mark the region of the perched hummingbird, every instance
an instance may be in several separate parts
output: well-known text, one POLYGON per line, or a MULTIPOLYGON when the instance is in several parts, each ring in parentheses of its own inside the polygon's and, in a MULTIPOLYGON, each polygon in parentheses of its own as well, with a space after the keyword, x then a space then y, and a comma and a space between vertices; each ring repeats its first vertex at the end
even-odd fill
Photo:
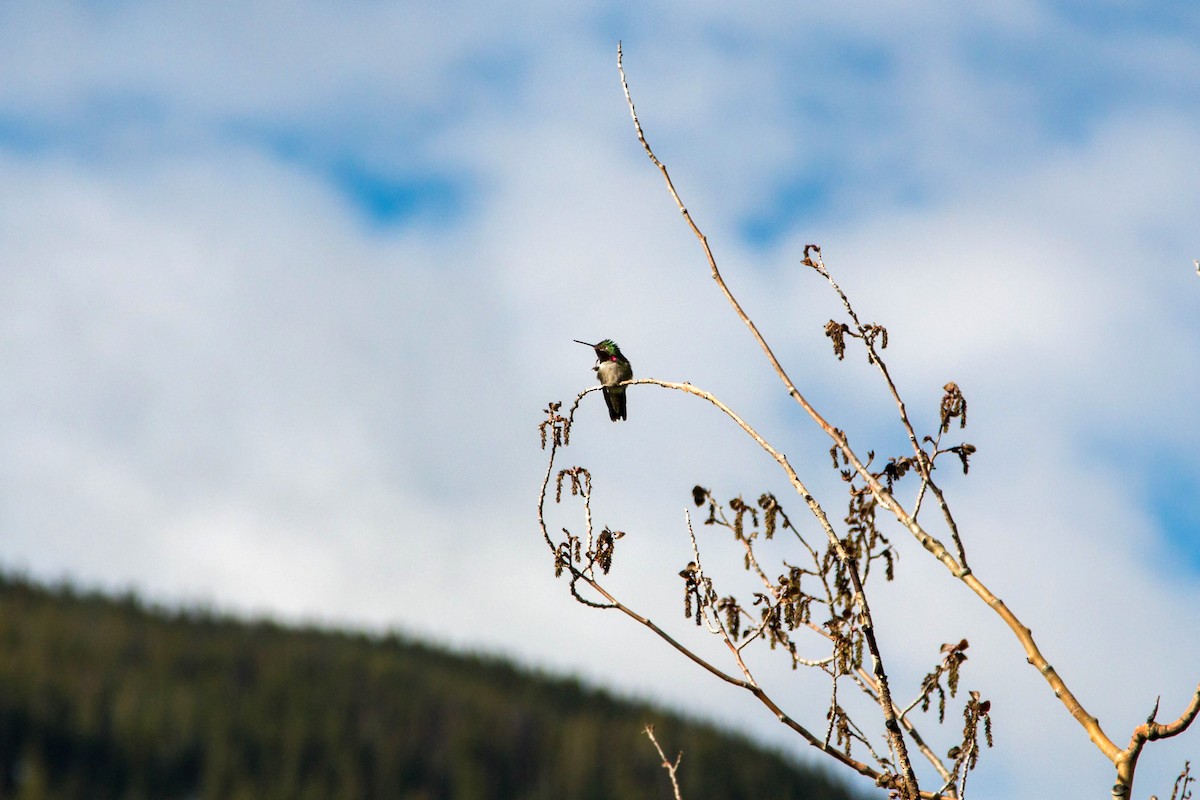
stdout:
POLYGON ((610 339, 606 339, 597 344, 592 344, 578 340, 574 341, 594 348, 597 358, 597 363, 594 369, 603 387, 603 392, 612 422, 627 419, 626 396, 626 386, 617 385, 634 377, 630 361, 622 354, 618 345, 610 339))

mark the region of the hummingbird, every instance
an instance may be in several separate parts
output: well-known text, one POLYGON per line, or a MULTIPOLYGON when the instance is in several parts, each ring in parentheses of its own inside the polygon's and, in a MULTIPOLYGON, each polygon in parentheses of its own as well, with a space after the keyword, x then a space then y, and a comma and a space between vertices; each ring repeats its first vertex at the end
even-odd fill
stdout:
POLYGON ((622 354, 618 345, 610 339, 606 339, 597 344, 574 340, 578 343, 594 348, 597 358, 597 363, 594 369, 603 387, 603 392, 611 420, 615 421, 627 419, 626 397, 626 387, 618 384, 633 379, 633 372, 629 360, 622 354))

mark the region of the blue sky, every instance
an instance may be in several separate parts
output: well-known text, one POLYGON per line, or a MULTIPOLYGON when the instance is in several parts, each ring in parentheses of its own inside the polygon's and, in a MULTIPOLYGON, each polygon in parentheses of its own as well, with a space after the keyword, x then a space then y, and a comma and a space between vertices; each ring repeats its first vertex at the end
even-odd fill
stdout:
MULTIPOLYGON (((1200 524, 1194 509, 1200 375, 1200 236, 1200 13, 1193 4, 982 2, 967 6, 917 1, 853 5, 570 4, 223 3, 7 3, 0 11, 0 340, 7 372, 0 390, 0 562, 38 574, 250 612, 409 631, 463 647, 483 648, 717 718, 786 747, 797 747, 745 698, 722 690, 627 624, 574 606, 552 572, 531 514, 543 463, 535 432, 542 407, 590 385, 590 358, 571 339, 616 338, 641 374, 710 388, 771 436, 838 507, 837 481, 823 472, 828 444, 795 413, 709 280, 701 255, 636 141, 614 69, 618 38, 642 123, 739 296, 808 394, 839 425, 883 452, 900 445, 881 387, 861 360, 833 361, 822 326, 840 310, 826 287, 798 266, 804 244, 815 241, 864 316, 889 326, 892 366, 915 414, 930 424, 944 383, 956 379, 972 404, 967 439, 980 447, 969 478, 946 478, 977 570, 1036 631, 1051 660, 1119 741, 1162 694, 1164 714, 1175 714, 1199 679, 1200 647, 1186 632, 1200 623, 1200 524)), ((641 389, 630 394, 630 421, 614 428, 587 404, 572 456, 595 470, 605 522, 630 532, 616 580, 658 620, 678 617, 677 571, 688 558, 681 512, 696 481, 728 494, 787 493, 780 476, 706 409, 641 389)), ((1112 782, 1105 765, 998 624, 902 540, 901 585, 881 590, 881 615, 908 634, 890 641, 896 683, 918 683, 941 642, 972 638, 967 682, 996 701, 998 747, 983 759, 975 797, 1094 796, 1112 782)), ((1152 747, 1143 758, 1138 794, 1163 793, 1194 745, 1152 747)), ((803 716, 809 686, 766 660, 762 672, 803 716)))

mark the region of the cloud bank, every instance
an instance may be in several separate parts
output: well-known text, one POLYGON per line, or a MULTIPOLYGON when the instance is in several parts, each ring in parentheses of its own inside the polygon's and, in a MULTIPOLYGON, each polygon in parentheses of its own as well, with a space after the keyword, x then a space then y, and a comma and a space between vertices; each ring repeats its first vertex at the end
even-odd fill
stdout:
MULTIPOLYGON (((956 379, 972 404, 966 438, 981 449, 969 477, 945 477, 978 574, 1033 628, 1050 660, 1119 743, 1162 694, 1163 716, 1174 716, 1196 684, 1200 519, 1193 509, 1200 367, 1196 219, 1200 219, 1200 18, 1170 4, 981 3, 959 10, 922 2, 808 10, 773 3, 752 14, 711 5, 646 4, 637 10, 531 3, 502 11, 475 3, 416 6, 304 4, 286 14, 268 4, 9 4, 0 14, 0 331, 6 376, 0 388, 0 560, 40 575, 140 590, 155 598, 380 628, 394 626, 461 646, 491 649, 724 720, 796 751, 778 724, 620 620, 575 606, 554 578, 532 515, 544 461, 535 437, 542 407, 590 385, 590 356, 571 339, 617 338, 639 375, 692 382, 715 392, 768 434, 823 492, 832 516, 840 503, 822 437, 798 417, 710 281, 701 254, 634 139, 614 67, 618 37, 644 126, 737 293, 810 398, 853 436, 888 454, 903 447, 878 381, 859 357, 836 363, 821 330, 837 300, 798 260, 813 240, 864 316, 890 327, 890 361, 916 419, 931 427, 943 382, 956 379)), ((596 474, 598 520, 630 532, 617 556, 617 583, 651 615, 682 630, 674 572, 689 559, 682 514, 695 481, 726 495, 787 492, 780 474, 708 410, 654 390, 630 391, 630 422, 613 427, 589 396, 569 456, 596 474)), ((916 686, 943 641, 972 640, 965 684, 994 699, 998 742, 973 779, 975 797, 1096 796, 1112 775, 998 622, 896 531, 902 578, 878 596, 897 685, 916 686)), ((1187 738, 1146 751, 1137 791, 1163 793, 1195 746, 1187 738)), ((763 676, 798 717, 822 712, 823 690, 764 659, 763 676)))

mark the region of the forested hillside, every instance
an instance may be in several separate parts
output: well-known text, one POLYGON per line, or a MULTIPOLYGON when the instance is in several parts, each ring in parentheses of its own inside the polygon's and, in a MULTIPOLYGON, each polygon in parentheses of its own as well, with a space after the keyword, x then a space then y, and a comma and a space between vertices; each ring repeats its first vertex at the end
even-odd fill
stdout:
POLYGON ((269 800, 273 798, 441 800, 544 798, 548 800, 671 798, 669 783, 640 727, 651 721, 668 752, 686 751, 680 773, 685 800, 795 798, 844 800, 846 791, 736 737, 580 687, 576 682, 530 675, 498 660, 449 654, 394 636, 380 637, 241 621, 198 610, 151 610, 130 596, 116 599, 63 587, 45 588, 13 575, 0 575, 0 798, 269 800))

